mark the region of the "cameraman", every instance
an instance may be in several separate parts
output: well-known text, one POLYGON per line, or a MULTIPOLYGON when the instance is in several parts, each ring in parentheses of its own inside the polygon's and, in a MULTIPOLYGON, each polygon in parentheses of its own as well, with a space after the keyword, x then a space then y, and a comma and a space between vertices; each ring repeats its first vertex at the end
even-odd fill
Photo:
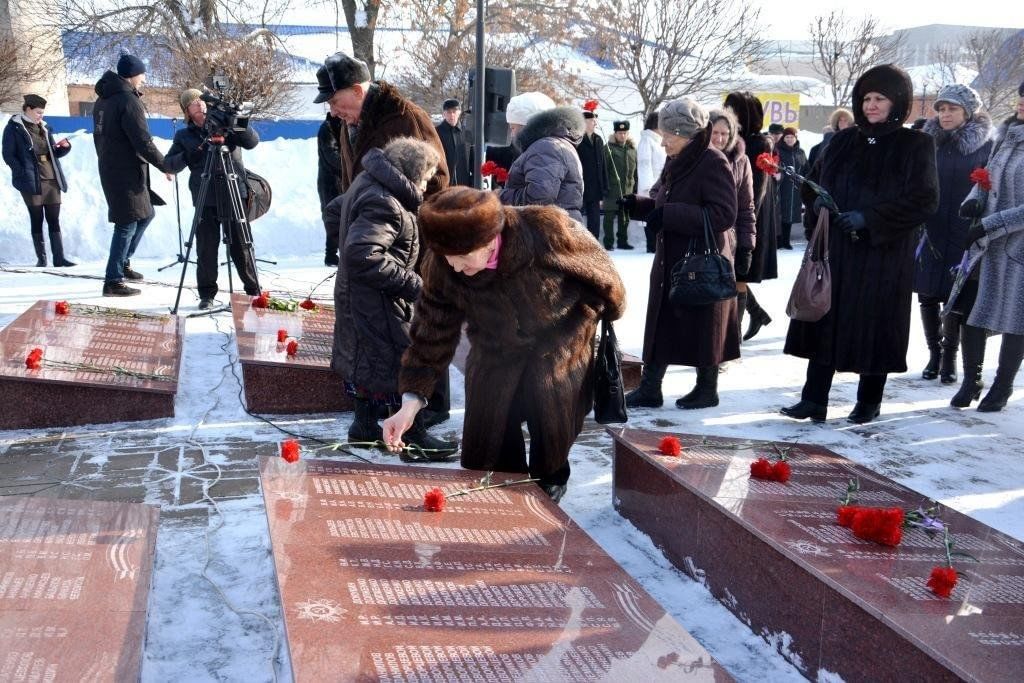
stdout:
MULTIPOLYGON (((203 207, 196 206, 196 212, 201 211, 201 218, 196 230, 197 282, 200 299, 199 309, 204 310, 210 308, 218 291, 218 248, 221 238, 221 222, 218 215, 224 216, 231 229, 230 254, 247 295, 255 296, 260 293, 256 266, 251 248, 243 244, 244 238, 232 216, 227 184, 219 163, 215 160, 212 177, 203 207)), ((240 148, 252 149, 260 142, 257 134, 251 127, 241 131, 231 130, 206 130, 207 106, 198 89, 186 89, 179 97, 179 103, 187 120, 187 126, 175 133, 172 146, 165 157, 166 169, 172 173, 178 173, 186 167, 190 170, 189 187, 195 205, 199 200, 199 191, 206 158, 211 145, 224 144, 228 149, 239 180, 238 184, 244 206, 248 193, 240 148)))

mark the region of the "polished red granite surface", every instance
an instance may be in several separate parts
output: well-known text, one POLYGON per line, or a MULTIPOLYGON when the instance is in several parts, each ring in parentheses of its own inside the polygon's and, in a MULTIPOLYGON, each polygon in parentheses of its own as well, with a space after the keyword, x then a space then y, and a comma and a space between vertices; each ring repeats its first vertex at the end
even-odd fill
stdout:
POLYGON ((69 314, 56 314, 53 301, 37 302, 0 332, 0 391, 4 395, 6 408, 0 416, 0 428, 48 427, 147 419, 173 416, 184 336, 184 321, 176 316, 145 314, 117 308, 71 304, 69 314), (26 357, 33 348, 40 348, 44 357, 40 368, 26 368, 26 357))
POLYGON ((236 292, 231 299, 237 349, 242 367, 246 406, 253 412, 278 414, 287 413, 335 412, 353 409, 351 399, 345 395, 342 380, 330 368, 334 320, 334 307, 318 302, 317 310, 309 311, 301 309, 291 312, 251 307, 252 297, 236 292), (287 342, 278 342, 278 330, 285 330, 288 338, 298 340, 297 354, 287 355, 287 342))
POLYGON ((130 681, 139 679, 146 623, 146 609, 155 549, 158 509, 149 506, 123 503, 76 501, 47 498, 10 497, 0 499, 0 681, 130 681))
POLYGON ((906 529, 900 546, 891 548, 855 538, 848 529, 836 525, 836 509, 852 478, 859 482, 858 504, 913 509, 928 503, 925 497, 818 446, 678 435, 684 448, 681 458, 661 455, 657 446, 664 433, 615 428, 614 492, 616 508, 655 540, 674 564, 703 582, 725 604, 777 647, 810 678, 832 671, 847 680, 1020 680, 1024 672, 1024 544, 953 510, 943 509, 941 519, 949 525, 957 548, 974 556, 979 562, 953 557, 961 578, 950 599, 937 597, 925 586, 932 567, 946 563, 941 536, 930 536, 918 529, 906 529), (758 457, 776 458, 777 448, 786 450, 793 476, 787 484, 750 479, 750 463, 758 457))
MULTIPOLYGON (((451 493, 476 485, 483 473, 461 470, 351 464, 304 459, 291 466, 279 458, 263 458, 261 476, 294 676, 296 681, 484 681, 548 681, 731 680, 705 650, 533 484, 481 491, 452 498, 451 493), (423 510, 423 494, 437 486, 450 495, 443 512, 423 510)), ((494 473, 495 484, 522 476, 494 473)))

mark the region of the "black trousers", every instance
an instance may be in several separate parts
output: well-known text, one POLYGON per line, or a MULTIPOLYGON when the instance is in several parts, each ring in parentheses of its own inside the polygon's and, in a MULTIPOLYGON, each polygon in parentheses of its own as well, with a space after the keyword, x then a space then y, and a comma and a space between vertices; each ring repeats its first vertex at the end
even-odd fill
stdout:
MULTIPOLYGON (((208 206, 204 208, 200 222, 196 230, 197 286, 200 299, 210 299, 215 297, 218 291, 217 278, 222 230, 215 206, 208 206)), ((259 295, 260 289, 255 261, 251 249, 242 244, 242 237, 237 225, 232 225, 230 249, 231 258, 247 295, 254 296, 259 295)))
POLYGON ((586 221, 586 226, 588 230, 595 238, 600 239, 601 221, 601 217, 600 200, 595 200, 591 201, 584 201, 583 206, 583 211, 586 221))
MULTIPOLYGON (((803 387, 801 398, 819 405, 827 406, 830 391, 835 371, 834 367, 810 361, 808 364, 805 383, 803 387)), ((856 401, 866 403, 881 403, 887 374, 860 374, 856 401)))

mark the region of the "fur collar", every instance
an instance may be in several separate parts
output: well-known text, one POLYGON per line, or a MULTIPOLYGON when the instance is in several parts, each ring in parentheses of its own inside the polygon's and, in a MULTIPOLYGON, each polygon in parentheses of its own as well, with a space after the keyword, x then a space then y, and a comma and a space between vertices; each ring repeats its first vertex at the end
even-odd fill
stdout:
POLYGON ((564 138, 577 147, 583 137, 585 125, 582 112, 574 107, 556 107, 556 108, 540 112, 532 116, 516 138, 524 152, 535 142, 543 138, 550 137, 564 138))
POLYGON ((997 138, 1000 142, 1004 140, 1009 136, 1018 137, 1024 136, 1024 121, 1020 121, 1015 114, 1006 118, 999 127, 997 138))
POLYGON ((375 128, 379 128, 382 122, 394 118, 405 118, 411 102, 404 97, 396 87, 385 81, 376 81, 364 101, 360 115, 360 122, 367 121, 372 121, 375 128))
POLYGON ((979 112, 957 129, 950 131, 943 130, 939 124, 937 116, 930 118, 921 129, 934 137, 936 147, 953 143, 962 155, 971 155, 993 138, 994 128, 992 118, 985 112, 979 112))
POLYGON ((367 152, 362 161, 364 171, 371 176, 400 202, 407 211, 415 212, 422 201, 422 195, 409 179, 405 176, 390 162, 379 148, 373 148, 367 152))
POLYGON ((727 148, 723 151, 732 166, 736 161, 742 156, 746 155, 746 144, 742 137, 737 136, 727 148))

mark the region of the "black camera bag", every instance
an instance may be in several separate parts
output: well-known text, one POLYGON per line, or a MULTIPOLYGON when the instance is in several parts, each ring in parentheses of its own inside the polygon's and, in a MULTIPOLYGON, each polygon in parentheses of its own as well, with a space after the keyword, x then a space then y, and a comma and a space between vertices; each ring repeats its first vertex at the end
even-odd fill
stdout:
POLYGON ((260 218, 270 210, 272 196, 272 190, 268 181, 263 177, 250 170, 246 170, 246 184, 248 192, 246 203, 246 216, 250 222, 260 218))

